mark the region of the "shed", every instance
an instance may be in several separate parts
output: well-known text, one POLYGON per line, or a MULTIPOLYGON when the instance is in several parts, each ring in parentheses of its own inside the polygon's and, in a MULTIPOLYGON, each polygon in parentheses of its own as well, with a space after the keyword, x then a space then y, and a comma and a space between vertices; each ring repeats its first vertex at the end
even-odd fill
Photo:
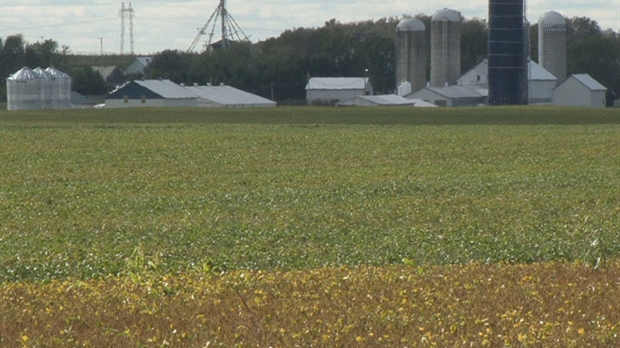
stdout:
POLYGON ((112 108, 129 107, 189 107, 196 106, 198 97, 193 93, 169 80, 136 80, 124 84, 110 93, 105 102, 106 107, 112 108))
POLYGON ((152 62, 153 58, 151 57, 138 57, 122 72, 126 76, 130 75, 139 76, 144 76, 144 71, 148 65, 152 62))
POLYGON ((589 74, 573 74, 553 90, 553 103, 559 105, 585 107, 594 107, 601 108, 606 106, 606 94, 607 88, 602 85, 594 79, 589 74))
POLYGON ((216 86, 211 85, 201 86, 194 85, 194 86, 183 87, 198 97, 197 102, 197 106, 202 107, 230 107, 234 108, 255 107, 272 107, 276 106, 276 102, 270 100, 235 88, 231 86, 222 85, 216 86))
MULTIPOLYGON (((553 91, 557 82, 557 78, 541 66, 532 60, 528 60, 528 80, 529 96, 528 100, 529 104, 547 103, 551 103, 553 98, 553 91)), ((485 59, 460 77, 457 81, 458 85, 466 86, 473 85, 488 88, 488 61, 485 59)))
POLYGON ((357 96, 346 101, 340 102, 335 105, 340 106, 393 106, 416 107, 422 107, 435 106, 435 105, 419 100, 408 99, 394 94, 388 95, 362 96, 357 96))
POLYGON ((331 77, 316 77, 310 79, 306 87, 306 100, 311 104, 319 104, 332 105, 341 101, 345 101, 357 96, 364 95, 374 95, 372 85, 369 79, 365 77, 341 77, 337 78, 331 77))
POLYGON ((420 99, 438 106, 474 106, 486 104, 488 96, 488 90, 483 86, 477 86, 473 85, 467 86, 463 86, 453 85, 455 86, 441 87, 426 87, 405 97, 409 99, 420 99))

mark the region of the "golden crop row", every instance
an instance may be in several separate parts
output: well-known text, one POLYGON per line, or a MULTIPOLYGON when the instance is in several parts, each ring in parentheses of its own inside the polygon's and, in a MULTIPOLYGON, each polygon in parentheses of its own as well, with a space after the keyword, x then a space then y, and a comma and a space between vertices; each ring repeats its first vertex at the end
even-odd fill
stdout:
POLYGON ((461 266, 410 266, 337 268, 291 271, 241 271, 219 274, 209 272, 164 276, 146 272, 128 277, 87 280, 54 281, 43 283, 7 283, 0 286, 0 345, 4 347, 180 347, 248 347, 375 347, 379 346, 400 347, 434 346, 439 347, 620 347, 620 260, 598 269, 579 263, 548 263, 528 265, 494 265, 472 264, 461 266))

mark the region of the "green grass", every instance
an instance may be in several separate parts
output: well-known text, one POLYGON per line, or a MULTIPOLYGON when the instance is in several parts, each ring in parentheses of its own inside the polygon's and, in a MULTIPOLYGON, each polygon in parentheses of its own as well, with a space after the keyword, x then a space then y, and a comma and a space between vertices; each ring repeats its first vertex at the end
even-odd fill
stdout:
POLYGON ((516 263, 552 260, 582 260, 595 263, 597 259, 620 257, 620 116, 617 111, 556 108, 394 109, 277 108, 233 110, 169 109, 18 112, 0 112, 0 281, 73 277, 88 278, 128 271, 138 250, 159 272, 174 273, 211 264, 228 269, 314 268, 325 265, 390 264, 404 262, 443 264, 475 261, 516 263))

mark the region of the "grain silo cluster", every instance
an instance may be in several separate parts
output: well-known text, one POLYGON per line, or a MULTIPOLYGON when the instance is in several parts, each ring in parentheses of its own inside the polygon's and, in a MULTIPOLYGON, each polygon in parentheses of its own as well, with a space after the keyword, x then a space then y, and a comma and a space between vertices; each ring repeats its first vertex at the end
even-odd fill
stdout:
POLYGON ((24 67, 6 79, 7 87, 7 110, 14 110, 62 109, 67 109, 71 107, 71 77, 64 73, 56 69, 51 67, 47 69, 37 68, 33 70, 27 67, 24 67))
MULTIPOLYGON (((461 29, 463 18, 460 12, 449 9, 438 10, 431 16, 430 33, 430 47, 427 47, 427 35, 425 26, 418 18, 409 18, 400 22, 397 27, 396 53, 397 57, 396 76, 397 88, 400 95, 402 90, 408 90, 408 82, 411 86, 409 95, 425 96, 430 93, 441 94, 448 98, 469 98, 476 105, 481 105, 481 100, 477 95, 484 95, 483 104, 494 105, 524 105, 530 103, 551 103, 554 87, 567 79, 566 51, 567 29, 566 19, 556 11, 548 11, 539 18, 539 49, 538 64, 532 64, 529 55, 529 26, 526 16, 525 0, 489 0, 488 36, 487 59, 467 73, 466 79, 461 74, 461 29), (430 55, 430 80, 426 80, 427 64, 427 55, 430 55), (550 83, 546 80, 553 82, 553 88, 550 83)), ((458 102, 449 102, 444 105, 463 105, 458 102)))

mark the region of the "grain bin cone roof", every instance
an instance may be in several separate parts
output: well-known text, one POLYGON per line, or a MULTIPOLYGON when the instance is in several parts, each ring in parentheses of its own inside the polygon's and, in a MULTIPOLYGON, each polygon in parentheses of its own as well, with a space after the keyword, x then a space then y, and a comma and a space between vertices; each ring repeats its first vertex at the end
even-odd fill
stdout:
POLYGON ((398 32, 403 31, 425 31, 425 26, 423 22, 417 18, 409 18, 402 20, 397 26, 397 30, 398 32))
POLYGON ((38 74, 28 67, 24 67, 12 75, 7 79, 11 80, 31 80, 38 79, 40 78, 38 74))
POLYGON ((539 24, 546 25, 558 26, 559 25, 566 25, 566 19, 559 13, 555 11, 549 11, 544 13, 543 14, 539 19, 539 24))
POLYGON ((432 16, 431 19, 432 22, 448 21, 453 22, 460 22, 462 21, 462 17, 460 13, 460 12, 453 10, 445 8, 435 12, 432 16))
POLYGON ((45 71, 53 77, 57 79, 70 79, 71 77, 65 73, 55 68, 51 67, 50 67, 45 70, 45 71))

